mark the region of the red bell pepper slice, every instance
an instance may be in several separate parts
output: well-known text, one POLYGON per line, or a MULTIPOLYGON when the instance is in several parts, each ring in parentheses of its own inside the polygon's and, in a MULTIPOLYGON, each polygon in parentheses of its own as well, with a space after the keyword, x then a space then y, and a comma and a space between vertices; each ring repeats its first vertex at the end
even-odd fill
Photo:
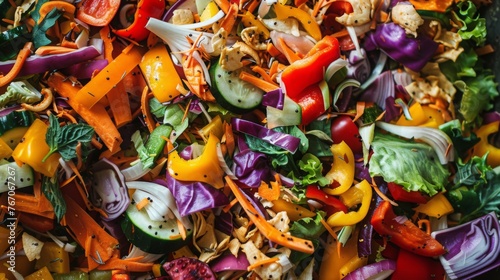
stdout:
POLYGON ((281 77, 281 81, 287 95, 296 102, 300 99, 302 93, 308 86, 319 83, 323 79, 325 71, 328 65, 340 57, 340 49, 338 40, 334 37, 330 36, 326 36, 315 44, 315 45, 303 58, 294 62, 283 70, 281 77))
POLYGON ((418 255, 405 250, 400 250, 396 262, 396 269, 392 275, 390 280, 423 280, 444 279, 445 271, 440 261, 432 258, 418 255))
POLYGON ((123 29, 115 30, 114 33, 118 36, 132 40, 138 42, 146 39, 151 32, 145 28, 147 23, 150 18, 154 18, 158 19, 162 16, 165 11, 166 5, 165 0, 140 0, 137 7, 134 17, 134 22, 128 27, 123 29))
POLYGON ((329 96, 328 87, 324 93, 325 87, 322 88, 319 84, 314 84, 309 86, 301 93, 301 97, 295 102, 301 107, 302 113, 302 117, 301 124, 306 125, 310 123, 320 116, 326 111, 327 107, 325 103, 329 103, 328 100, 325 100, 325 96, 329 96))
POLYGON ((329 216, 336 212, 342 211, 346 214, 348 210, 345 204, 339 199, 322 191, 318 186, 313 185, 309 185, 306 189, 305 194, 306 198, 315 200, 320 202, 324 205, 322 209, 326 211, 328 216, 329 216))
POLYGON ((394 212, 391 204, 387 201, 382 201, 375 210, 371 220, 371 223, 377 233, 384 237, 390 238, 390 241, 401 248, 422 256, 433 257, 439 256, 446 253, 445 247, 429 234, 418 228, 412 221, 407 219, 403 222, 400 222, 394 212))
POLYGON ((393 182, 390 182, 386 185, 388 185, 388 189, 394 200, 398 201, 416 203, 420 204, 424 204, 428 202, 430 198, 430 197, 425 195, 418 191, 406 191, 402 186, 397 184, 393 182))

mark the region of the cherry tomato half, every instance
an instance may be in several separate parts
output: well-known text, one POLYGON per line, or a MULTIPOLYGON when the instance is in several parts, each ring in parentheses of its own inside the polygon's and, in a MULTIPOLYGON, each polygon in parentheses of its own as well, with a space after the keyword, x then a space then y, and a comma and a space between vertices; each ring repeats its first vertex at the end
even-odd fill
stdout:
POLYGON ((359 130, 356 124, 352 120, 349 116, 344 115, 336 117, 332 122, 331 127, 331 132, 332 138, 335 144, 337 144, 343 141, 350 147, 354 154, 361 154, 363 151, 361 138, 359 134, 359 130))

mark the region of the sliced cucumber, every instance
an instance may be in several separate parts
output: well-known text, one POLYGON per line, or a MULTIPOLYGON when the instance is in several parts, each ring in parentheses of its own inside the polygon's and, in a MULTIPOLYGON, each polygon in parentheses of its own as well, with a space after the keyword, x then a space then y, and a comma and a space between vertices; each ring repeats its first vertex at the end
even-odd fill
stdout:
POLYGON ((183 240, 180 234, 176 219, 166 219, 162 221, 152 221, 144 208, 139 211, 133 202, 126 210, 124 219, 122 220, 121 225, 123 231, 129 242, 136 246, 143 251, 155 254, 164 254, 175 251, 187 244, 192 235, 192 229, 187 229, 187 236, 186 240, 183 240))
POLYGON ((302 110, 300 106, 295 102, 289 98, 290 97, 285 96, 282 110, 275 108, 270 106, 266 107, 267 125, 268 128, 271 129, 276 127, 283 126, 300 125, 302 120, 302 110))
POLYGON ((9 162, 5 160, 0 160, 0 193, 7 192, 13 185, 17 189, 22 188, 33 185, 34 181, 34 174, 33 170, 29 165, 25 164, 20 167, 14 162, 9 162))
POLYGON ((211 91, 218 103, 224 108, 230 111, 238 114, 248 112, 254 109, 261 104, 264 92, 264 91, 251 84, 240 79, 239 75, 242 70, 230 71, 226 71, 221 68, 218 61, 214 61, 209 70, 212 83, 211 91))
POLYGON ((36 117, 33 112, 29 111, 13 111, 8 114, 4 116, 0 117, 0 135, 2 135, 7 131, 17 127, 28 127, 32 124, 36 117))

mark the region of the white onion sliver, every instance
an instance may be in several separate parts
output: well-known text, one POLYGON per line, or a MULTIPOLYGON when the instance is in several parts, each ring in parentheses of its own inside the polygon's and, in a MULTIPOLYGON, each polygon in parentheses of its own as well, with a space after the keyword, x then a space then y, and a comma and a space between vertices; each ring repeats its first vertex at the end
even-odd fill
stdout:
POLYGON ((151 169, 149 168, 144 169, 142 164, 140 161, 135 164, 131 166, 121 170, 126 182, 130 181, 134 181, 137 180, 147 174, 151 169))

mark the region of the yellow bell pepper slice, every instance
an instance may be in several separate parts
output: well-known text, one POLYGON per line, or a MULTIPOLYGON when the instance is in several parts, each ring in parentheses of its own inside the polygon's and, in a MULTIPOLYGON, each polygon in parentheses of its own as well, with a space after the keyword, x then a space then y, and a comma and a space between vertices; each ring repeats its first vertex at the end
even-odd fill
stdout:
POLYGON ((322 36, 321 31, 319 26, 315 20, 310 14, 303 10, 298 8, 286 5, 281 4, 277 3, 273 5, 276 16, 278 20, 284 20, 291 17, 295 18, 299 21, 306 32, 317 41, 321 40, 322 36))
POLYGON ((355 230, 352 236, 348 239, 347 243, 339 248, 336 240, 329 236, 321 264, 320 263, 319 280, 339 280, 345 277, 342 273, 346 274, 367 263, 367 258, 363 258, 365 262, 360 262, 356 259, 358 258, 357 242, 359 234, 359 230, 355 230))
POLYGON ((452 206, 446 197, 443 193, 439 193, 434 196, 425 204, 421 204, 414 209, 416 212, 425 214, 428 216, 438 218, 450 214, 454 212, 454 210, 452 206))
POLYGON ((135 46, 134 44, 130 44, 114 60, 103 69, 84 86, 79 91, 75 98, 77 103, 79 103, 88 108, 93 106, 103 97, 130 72, 138 65, 142 58, 144 52, 141 47, 135 46))
POLYGON ((333 155, 333 163, 329 172, 324 176, 328 179, 333 183, 338 182, 340 186, 333 188, 326 187, 322 189, 328 194, 333 195, 339 195, 345 192, 351 187, 354 180, 355 166, 355 162, 353 153, 350 147, 343 141, 341 143, 332 145, 331 147, 331 151, 333 155))
POLYGON ((202 22, 210 19, 216 15, 219 11, 219 7, 217 5, 214 1, 210 1, 204 9, 200 16, 200 22, 202 22))
POLYGON ((46 176, 53 177, 59 165, 60 154, 55 153, 50 156, 42 163, 43 158, 47 155, 50 149, 45 140, 46 133, 49 126, 39 119, 36 119, 25 133, 23 141, 17 145, 12 154, 12 156, 17 164, 21 167, 23 163, 29 165, 36 171, 46 176))
POLYGON ((296 221, 300 219, 308 217, 309 218, 313 218, 316 214, 308 209, 300 205, 287 201, 283 199, 278 199, 272 202, 273 206, 270 208, 276 213, 284 211, 288 213, 287 214, 291 221, 296 221))
POLYGON ((209 184, 218 189, 222 188, 224 184, 223 180, 224 172, 220 166, 217 154, 217 147, 220 143, 218 138, 213 134, 210 135, 204 149, 203 153, 197 158, 189 160, 185 160, 181 158, 176 150, 172 150, 168 155, 167 170, 172 177, 181 181, 197 181, 209 184))
POLYGON ((139 66, 154 96, 161 102, 167 102, 180 95, 182 93, 177 89, 184 87, 181 79, 176 70, 170 55, 170 54, 163 43, 157 44, 148 51, 144 56, 142 60, 139 64, 139 66))
POLYGON ((243 15, 241 19, 241 23, 246 27, 253 27, 253 26, 257 27, 257 29, 259 33, 264 39, 268 39, 270 37, 270 33, 269 31, 262 22, 257 19, 255 15, 248 11, 246 11, 243 15))
POLYGON ((500 165, 500 149, 493 145, 489 143, 488 139, 490 134, 491 135, 498 132, 499 130, 500 121, 496 121, 482 126, 475 132, 477 136, 480 140, 473 148, 472 155, 475 156, 481 157, 488 153, 487 160, 487 164, 488 164, 494 167, 500 165))
POLYGON ((360 203, 361 205, 357 211, 351 211, 347 213, 340 211, 333 214, 327 219, 327 223, 332 227, 354 225, 360 222, 364 219, 368 212, 370 206, 372 195, 372 189, 369 183, 365 180, 355 185, 345 192, 340 195, 340 200, 349 208, 360 203))
POLYGON ((46 266, 50 272, 58 273, 62 274, 63 273, 69 273, 70 269, 70 260, 68 252, 66 251, 54 242, 45 242, 40 253, 40 259, 36 260, 35 269, 40 269, 46 266))
POLYGON ((0 137, 0 159, 5 158, 9 158, 11 155, 13 151, 9 145, 3 140, 0 137))

